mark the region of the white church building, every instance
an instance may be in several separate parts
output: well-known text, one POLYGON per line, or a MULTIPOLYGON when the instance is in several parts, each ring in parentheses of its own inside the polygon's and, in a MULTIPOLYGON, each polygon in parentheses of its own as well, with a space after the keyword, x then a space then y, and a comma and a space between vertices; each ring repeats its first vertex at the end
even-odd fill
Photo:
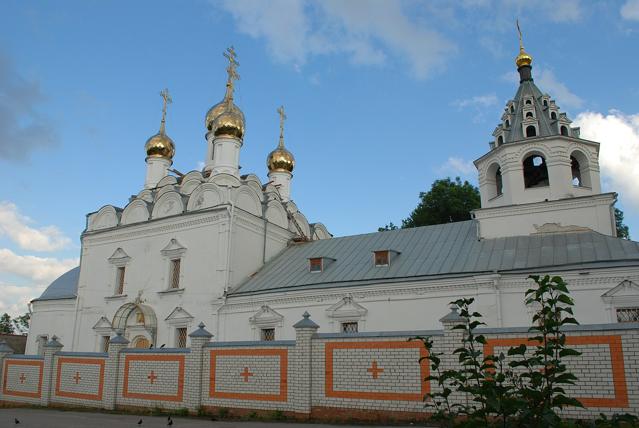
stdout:
POLYGON ((280 109, 280 144, 267 156, 268 182, 263 184, 255 174, 239 175, 239 158, 244 139, 245 117, 233 98, 237 64, 233 49, 228 50, 228 77, 224 99, 209 110, 205 119, 207 147, 204 170, 181 174, 171 169, 176 147, 165 131, 166 106, 170 99, 165 90, 161 129, 146 142, 146 177, 143 188, 123 207, 108 205, 88 215, 81 241, 80 266, 59 277, 32 304, 32 318, 26 353, 38 353, 44 339, 54 335, 71 351, 102 351, 108 348, 110 337, 120 330, 134 347, 188 347, 188 334, 202 321, 217 341, 244 341, 294 339, 293 325, 307 310, 324 331, 348 334, 387 331, 410 331, 438 328, 450 301, 463 296, 476 298, 476 308, 490 327, 528 326, 534 308, 525 307, 523 296, 532 273, 563 275, 576 302, 575 317, 583 324, 639 321, 639 243, 616 237, 614 211, 616 193, 601 193, 597 142, 584 140, 553 99, 534 84, 530 57, 522 47, 516 61, 521 81, 514 98, 508 102, 485 155, 476 160, 482 204, 468 221, 334 238, 322 223, 310 223, 293 201, 294 156, 284 146, 284 109, 280 109))

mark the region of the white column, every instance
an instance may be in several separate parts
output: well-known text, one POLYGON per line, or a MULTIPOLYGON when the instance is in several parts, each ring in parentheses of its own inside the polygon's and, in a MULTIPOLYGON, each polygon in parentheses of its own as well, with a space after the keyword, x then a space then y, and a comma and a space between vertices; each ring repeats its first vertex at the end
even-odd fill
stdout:
POLYGON ((172 164, 171 160, 159 157, 148 157, 146 160, 147 167, 146 168, 145 189, 148 189, 156 187, 159 181, 163 178, 168 175, 168 169, 172 164))
POLYGON ((211 171, 211 175, 226 173, 239 177, 239 155, 242 142, 237 138, 229 136, 221 136, 215 137, 211 131, 207 135, 208 148, 207 153, 207 158, 205 167, 205 171, 211 171))
POLYGON ((290 197, 290 185, 292 177, 292 173, 285 171, 273 171, 268 174, 269 180, 278 188, 282 201, 285 202, 289 201, 290 197))

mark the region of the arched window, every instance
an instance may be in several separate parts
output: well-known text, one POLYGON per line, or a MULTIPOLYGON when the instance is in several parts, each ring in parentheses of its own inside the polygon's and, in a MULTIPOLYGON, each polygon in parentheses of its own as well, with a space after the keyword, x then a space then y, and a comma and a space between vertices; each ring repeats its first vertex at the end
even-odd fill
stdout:
POLYGON ((552 120, 556 120, 557 118, 557 116, 555 112, 551 112, 551 118, 552 120))
POLYGON ((543 102, 544 107, 547 107, 548 106, 548 102, 549 101, 545 100, 543 102))
POLYGON ((570 156, 571 162, 572 180, 572 184, 575 186, 582 186, 582 182, 580 166, 579 162, 574 156, 570 156))
POLYGON ((526 137, 535 137, 536 135, 536 130, 535 126, 531 125, 530 125, 526 127, 526 137))
POLYGON ((568 130, 566 126, 561 126, 560 130, 561 134, 561 135, 566 136, 568 136, 569 135, 568 130))
POLYGON ((515 112, 515 109, 513 105, 511 105, 510 108, 510 112, 513 113, 515 112))
POLYGON ((529 111, 530 112, 527 112, 525 117, 527 118, 531 118, 533 117, 533 113, 529 111))
POLYGON ((503 186, 501 170, 499 163, 492 163, 486 171, 486 184, 482 191, 483 192, 482 195, 486 196, 488 200, 501 196, 503 192, 503 186))
POLYGON ((502 178, 501 169, 498 167, 495 173, 495 177, 496 195, 498 196, 503 194, 503 183, 502 178))
POLYGON ((549 180, 547 166, 543 156, 537 154, 533 154, 524 159, 523 163, 524 183, 526 188, 530 188, 548 186, 549 184, 549 180))
POLYGON ((505 125, 507 128, 510 127, 510 123, 508 119, 505 121, 505 125))
POLYGON ((531 105, 532 103, 532 101, 528 99, 528 100, 525 101, 526 106, 527 105, 531 105))
POLYGON ((497 140, 497 146, 501 146, 503 143, 503 136, 500 135, 497 140))

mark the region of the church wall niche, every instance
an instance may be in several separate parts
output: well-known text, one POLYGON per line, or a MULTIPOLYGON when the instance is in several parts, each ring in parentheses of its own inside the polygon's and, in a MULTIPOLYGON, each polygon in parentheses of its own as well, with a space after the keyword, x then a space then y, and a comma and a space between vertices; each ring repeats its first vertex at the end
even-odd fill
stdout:
POLYGON ((184 210, 182 198, 180 194, 174 191, 163 194, 157 201, 154 206, 152 214, 152 218, 160 218, 175 215, 181 214, 184 210))
POLYGON ((225 202, 224 193, 215 183, 201 183, 190 195, 187 205, 187 211, 193 211, 213 207, 221 204, 225 202))
POLYGON ((139 199, 135 199, 126 206, 122 214, 121 224, 124 225, 147 221, 148 221, 150 216, 147 203, 143 200, 139 199))

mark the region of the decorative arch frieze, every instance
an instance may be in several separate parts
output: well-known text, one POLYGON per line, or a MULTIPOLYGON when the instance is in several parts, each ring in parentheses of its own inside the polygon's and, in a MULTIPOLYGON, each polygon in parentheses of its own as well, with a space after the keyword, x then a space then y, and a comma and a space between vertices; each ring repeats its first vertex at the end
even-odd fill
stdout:
POLYGON ((252 188, 247 185, 244 185, 237 190, 235 194, 235 206, 254 215, 258 217, 262 217, 262 212, 261 199, 259 194, 252 188))
POLYGON ((187 211, 193 211, 213 207, 221 204, 225 202, 224 191, 221 189, 214 183, 207 182, 199 185, 190 195, 187 205, 187 211))
POLYGON ((272 200, 268 202, 266 213, 266 217, 267 221, 288 230, 288 218, 287 213, 283 205, 277 200, 272 200))
POLYGON ((124 225, 148 221, 150 216, 147 202, 141 199, 135 199, 128 204, 125 208, 122 214, 121 220, 121 224, 124 225))
POLYGON ((218 186, 225 187, 240 187, 241 183, 239 179, 231 174, 223 173, 220 173, 209 176, 208 182, 217 184, 218 186))
POLYGON ((167 185, 176 185, 177 183, 177 179, 176 177, 171 175, 166 175, 168 176, 163 177, 158 183, 156 187, 160 188, 167 185))
POLYGON ((174 191, 170 191, 165 193, 158 198, 153 208, 152 218, 161 218, 169 216, 181 214, 184 210, 184 206, 183 202, 182 197, 179 193, 174 191))
POLYGON ((90 216, 88 230, 97 230, 110 228, 115 227, 119 224, 121 209, 118 209, 111 205, 108 205, 103 207, 96 213, 90 216))

